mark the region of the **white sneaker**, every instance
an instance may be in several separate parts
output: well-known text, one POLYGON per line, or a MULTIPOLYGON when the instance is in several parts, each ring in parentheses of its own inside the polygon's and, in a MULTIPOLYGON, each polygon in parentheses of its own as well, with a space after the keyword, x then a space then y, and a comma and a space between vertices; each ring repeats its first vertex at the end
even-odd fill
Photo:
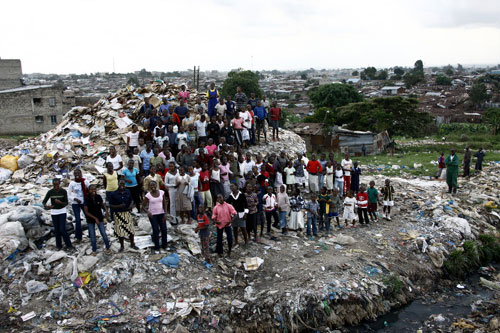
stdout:
POLYGON ((388 213, 387 218, 390 222, 391 220, 391 218, 389 214, 388 213))
POLYGON ((382 218, 386 218, 386 217, 385 213, 382 213, 382 218))

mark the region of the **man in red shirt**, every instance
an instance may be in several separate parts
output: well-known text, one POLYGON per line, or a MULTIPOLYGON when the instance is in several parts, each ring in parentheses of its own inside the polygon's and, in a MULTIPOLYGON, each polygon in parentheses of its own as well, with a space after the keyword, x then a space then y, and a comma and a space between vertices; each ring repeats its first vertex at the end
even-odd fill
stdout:
POLYGON ((272 128, 273 137, 273 141, 279 140, 278 127, 279 129, 279 122, 281 114, 281 108, 277 107, 277 105, 276 101, 273 101, 272 106, 269 113, 270 121, 270 125, 272 128))
POLYGON ((360 190, 356 196, 356 198, 358 209, 358 214, 359 222, 361 225, 365 224, 369 224, 369 220, 367 210, 368 212, 368 193, 365 192, 365 187, 361 185, 360 190))
POLYGON ((322 171, 322 167, 320 162, 316 160, 316 154, 312 153, 311 159, 307 164, 306 168, 309 174, 309 185, 311 192, 316 193, 319 191, 318 184, 318 176, 322 171))

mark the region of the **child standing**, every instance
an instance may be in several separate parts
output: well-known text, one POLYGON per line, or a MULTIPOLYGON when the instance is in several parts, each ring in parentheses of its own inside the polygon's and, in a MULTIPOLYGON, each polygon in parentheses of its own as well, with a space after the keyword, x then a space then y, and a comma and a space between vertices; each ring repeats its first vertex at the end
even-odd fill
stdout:
POLYGON ((332 195, 330 203, 329 212, 329 217, 332 218, 336 217, 337 226, 340 230, 341 227, 339 218, 339 214, 341 203, 341 202, 338 189, 334 188, 332 192, 332 195))
POLYGON ((306 203, 305 208, 307 212, 307 236, 312 237, 311 232, 311 224, 312 226, 312 231, 315 237, 319 236, 318 235, 317 230, 317 221, 319 209, 319 204, 316 197, 316 194, 313 192, 311 195, 311 200, 306 203))
POLYGON ((360 188, 360 176, 362 171, 360 167, 358 166, 358 162, 354 162, 353 165, 353 167, 351 171, 351 187, 350 189, 354 192, 352 193, 357 194, 359 192, 360 188))
POLYGON ((279 213, 280 227, 282 230, 282 234, 285 235, 287 234, 287 217, 288 213, 290 210, 290 201, 284 185, 281 185, 279 191, 280 191, 277 196, 277 200, 279 213))
POLYGON ((390 214, 391 210, 391 207, 395 206, 394 205, 393 197, 394 195, 394 189, 392 185, 391 186, 390 181, 391 180, 387 179, 385 181, 385 185, 382 189, 383 199, 383 217, 387 219, 387 220, 391 220, 390 214))
POLYGON ((349 224, 349 220, 352 221, 352 225, 354 229, 355 227, 356 229, 354 208, 356 203, 356 199, 353 197, 353 193, 350 189, 347 193, 347 196, 344 200, 344 210, 343 217, 345 220, 346 228, 350 228, 349 224))
POLYGON ((322 187, 321 192, 318 196, 318 201, 320 206, 319 215, 319 219, 320 231, 323 231, 326 227, 326 231, 329 232, 330 230, 330 223, 326 207, 329 203, 330 201, 330 197, 327 192, 327 187, 322 187))
POLYGON ((226 234, 228 245, 228 256, 230 256, 232 247, 233 239, 232 235, 233 233, 232 229, 231 224, 236 217, 237 213, 233 206, 225 202, 222 194, 218 194, 216 198, 217 203, 212 212, 212 218, 217 228, 217 242, 216 251, 220 257, 223 253, 223 235, 224 231, 226 234))
POLYGON ((202 256, 205 258, 206 263, 211 264, 211 260, 209 246, 210 237, 209 226, 210 223, 208 218, 205 213, 205 209, 203 205, 199 205, 197 213, 197 220, 198 224, 195 230, 199 235, 200 239, 202 256))
POLYGON ((358 215, 360 224, 369 224, 369 220, 367 211, 368 205, 368 195, 365 191, 365 187, 361 185, 359 193, 356 195, 356 199, 358 208, 358 215))
POLYGON ((276 197, 271 186, 267 186, 267 193, 263 196, 263 200, 264 208, 267 224, 267 233, 269 237, 271 233, 271 221, 273 217, 275 219, 273 226, 278 229, 279 222, 279 218, 276 209, 278 206, 276 197))
POLYGON ((344 194, 344 172, 341 165, 339 164, 338 163, 335 172, 335 178, 334 187, 338 189, 340 199, 342 199, 342 198, 344 194))
POLYGON ((333 166, 331 161, 328 161, 326 165, 326 169, 325 180, 327 190, 330 194, 333 189, 334 185, 334 176, 335 170, 333 166))
POLYGON ((302 210, 304 205, 304 200, 300 195, 300 191, 297 187, 293 193, 292 197, 290 199, 290 203, 291 211, 290 218, 289 229, 296 230, 300 230, 304 227, 304 223, 302 210))
POLYGON ((293 185, 297 187, 295 179, 295 171, 296 171, 292 164, 292 161, 290 161, 289 160, 288 165, 284 170, 285 178, 285 183, 287 186, 287 188, 290 192, 291 190, 293 185))
POLYGON ((373 222, 378 222, 377 213, 378 190, 375 187, 375 183, 374 181, 370 181, 369 186, 370 186, 368 190, 367 189, 368 197, 368 212, 370 217, 373 222))

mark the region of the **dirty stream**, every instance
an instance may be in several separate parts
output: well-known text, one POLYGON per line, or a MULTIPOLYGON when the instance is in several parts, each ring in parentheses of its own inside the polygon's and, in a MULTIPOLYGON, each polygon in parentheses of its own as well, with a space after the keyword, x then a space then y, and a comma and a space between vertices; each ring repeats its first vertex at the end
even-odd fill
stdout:
MULTIPOLYGON (((421 329, 424 332, 429 332, 440 329, 445 331, 461 318, 466 318, 472 315, 474 311, 480 311, 482 302, 494 301, 495 297, 495 292, 479 284, 480 274, 476 273, 465 280, 460 282, 448 280, 438 286, 434 292, 430 293, 416 299, 407 305, 401 308, 379 317, 373 321, 366 321, 360 324, 346 329, 346 332, 352 333, 371 332, 416 332, 421 329)), ((483 323, 488 324, 488 317, 480 319, 483 323)), ((500 268, 500 265, 495 265, 496 269, 500 268)))

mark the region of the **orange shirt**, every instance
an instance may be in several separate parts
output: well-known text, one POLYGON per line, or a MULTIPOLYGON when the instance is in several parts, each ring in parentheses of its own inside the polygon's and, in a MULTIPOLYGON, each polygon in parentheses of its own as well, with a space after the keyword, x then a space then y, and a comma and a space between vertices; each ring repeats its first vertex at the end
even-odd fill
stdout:
POLYGON ((311 174, 316 174, 322 172, 322 168, 320 162, 316 160, 315 161, 311 160, 307 163, 307 168, 306 166, 307 171, 311 174))

